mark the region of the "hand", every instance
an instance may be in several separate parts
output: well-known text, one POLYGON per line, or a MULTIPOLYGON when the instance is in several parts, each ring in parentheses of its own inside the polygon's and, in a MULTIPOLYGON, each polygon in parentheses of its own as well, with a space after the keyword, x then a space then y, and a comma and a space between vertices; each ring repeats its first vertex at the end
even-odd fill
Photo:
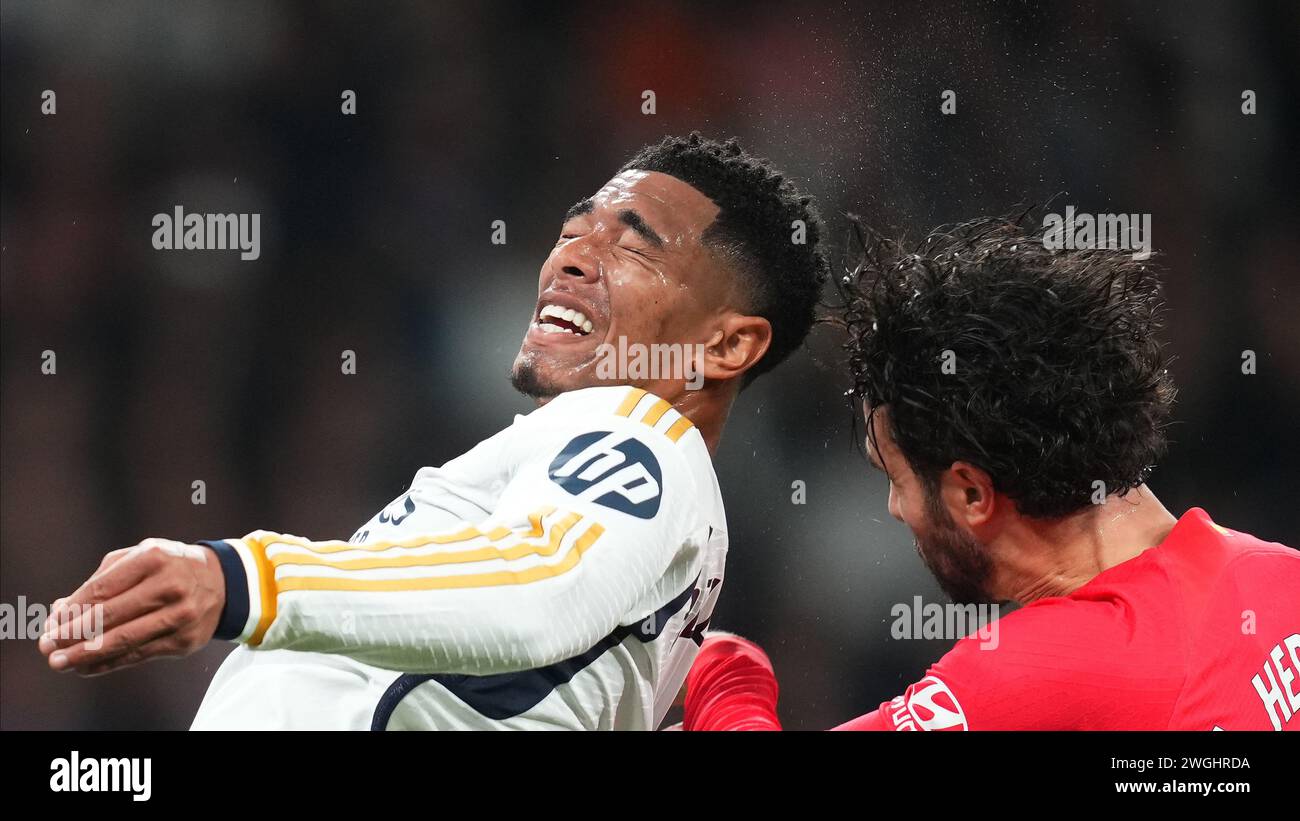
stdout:
POLYGON ((683 725, 684 730, 780 730, 781 726, 776 711, 779 694, 779 687, 769 658, 757 644, 734 634, 710 631, 706 637, 688 673, 683 725))
POLYGON ((100 675, 154 658, 186 656, 205 645, 214 636, 225 602, 225 579, 216 554, 205 547, 162 539, 147 539, 136 546, 107 553, 98 570, 73 594, 54 603, 38 647, 55 671, 73 670, 82 675, 100 675))

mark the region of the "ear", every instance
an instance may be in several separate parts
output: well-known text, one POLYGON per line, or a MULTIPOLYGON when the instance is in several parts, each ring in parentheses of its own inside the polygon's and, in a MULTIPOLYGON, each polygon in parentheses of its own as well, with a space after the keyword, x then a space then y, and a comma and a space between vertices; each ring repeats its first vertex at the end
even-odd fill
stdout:
POLYGON ((770 322, 762 317, 733 314, 724 317, 706 345, 704 350, 703 375, 706 380, 727 380, 736 378, 755 365, 766 353, 771 344, 772 332, 770 322))
POLYGON ((939 495, 954 522, 963 523, 971 530, 977 530, 991 521, 997 511, 997 501, 992 479, 986 471, 970 463, 959 461, 953 463, 940 477, 939 495))

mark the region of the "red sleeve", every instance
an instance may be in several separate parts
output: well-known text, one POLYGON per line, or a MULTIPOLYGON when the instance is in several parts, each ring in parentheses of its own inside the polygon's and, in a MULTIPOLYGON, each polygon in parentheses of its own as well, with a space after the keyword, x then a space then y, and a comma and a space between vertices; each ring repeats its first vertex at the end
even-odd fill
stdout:
POLYGON ((1126 641, 1125 608, 1089 606, 1063 598, 1028 606, 997 621, 990 632, 961 639, 915 683, 871 713, 835 728, 846 730, 932 731, 937 730, 1067 730, 1160 725, 1167 717, 1170 693, 1175 693, 1182 674, 1174 647, 1158 651, 1126 641))
MULTIPOLYGON (((770 660, 757 644, 736 636, 718 635, 706 639, 688 675, 683 729, 691 731, 742 730, 781 730, 776 712, 778 686, 770 660)), ((968 729, 964 713, 946 684, 934 674, 948 671, 965 681, 981 659, 969 655, 972 648, 960 644, 931 669, 931 674, 879 709, 835 728, 839 730, 909 730, 968 729)))
POLYGON ((876 710, 838 726, 834 730, 851 731, 906 731, 969 730, 970 726, 964 710, 944 680, 935 675, 932 667, 931 674, 909 687, 903 695, 883 704, 876 710))
POLYGON ((776 713, 778 687, 771 662, 761 648, 746 639, 729 635, 715 635, 706 639, 688 675, 683 729, 691 731, 740 730, 780 730, 781 726, 776 713))
MULTIPOLYGON (((1030 605, 997 621, 992 633, 963 638, 915 683, 876 710, 835 728, 842 730, 920 730, 1091 729, 1159 726, 1166 720, 1183 674, 1177 659, 1178 647, 1156 647, 1127 641, 1126 608, 1088 606, 1059 599, 1041 606, 1030 605)), ((776 713, 777 685, 770 661, 754 643, 729 635, 707 639, 687 679, 685 730, 780 729, 776 713)))
POLYGON ((1065 699, 1061 681, 1049 682, 1060 660, 1056 653, 1045 653, 1036 647, 1026 647, 1022 631, 1003 631, 1000 642, 984 642, 973 636, 958 641, 951 650, 927 670, 925 676, 911 685, 900 695, 880 705, 878 709, 835 728, 839 730, 902 731, 961 731, 975 729, 1049 729, 1053 720, 1048 710, 1036 711, 1034 705, 1042 695, 1059 702, 1065 699), (1017 633, 1016 638, 1009 642, 1007 632, 1017 633))
POLYGON ((851 720, 832 729, 836 731, 882 731, 894 729, 887 721, 879 709, 851 720))

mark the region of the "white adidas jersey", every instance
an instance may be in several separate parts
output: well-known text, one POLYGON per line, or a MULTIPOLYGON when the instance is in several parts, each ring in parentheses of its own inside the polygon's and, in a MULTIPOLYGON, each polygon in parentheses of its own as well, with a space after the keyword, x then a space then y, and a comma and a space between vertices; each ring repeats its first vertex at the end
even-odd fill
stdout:
POLYGON ((709 454, 700 432, 664 400, 630 387, 598 387, 563 394, 444 466, 419 470, 410 488, 346 542, 318 542, 262 531, 212 545, 227 574, 226 637, 242 643, 218 669, 195 719, 193 729, 656 729, 681 688, 716 601, 723 578, 727 539, 723 506, 709 454))

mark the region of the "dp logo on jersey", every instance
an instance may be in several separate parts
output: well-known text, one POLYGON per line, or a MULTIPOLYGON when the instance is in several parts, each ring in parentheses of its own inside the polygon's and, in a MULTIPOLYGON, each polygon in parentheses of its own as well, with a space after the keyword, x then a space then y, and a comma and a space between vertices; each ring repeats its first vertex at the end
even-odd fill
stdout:
POLYGON ((614 433, 597 431, 583 434, 571 440, 549 466, 548 476, 570 494, 642 519, 652 519, 657 513, 660 505, 662 472, 657 459, 648 447, 634 438, 619 439, 614 433))

